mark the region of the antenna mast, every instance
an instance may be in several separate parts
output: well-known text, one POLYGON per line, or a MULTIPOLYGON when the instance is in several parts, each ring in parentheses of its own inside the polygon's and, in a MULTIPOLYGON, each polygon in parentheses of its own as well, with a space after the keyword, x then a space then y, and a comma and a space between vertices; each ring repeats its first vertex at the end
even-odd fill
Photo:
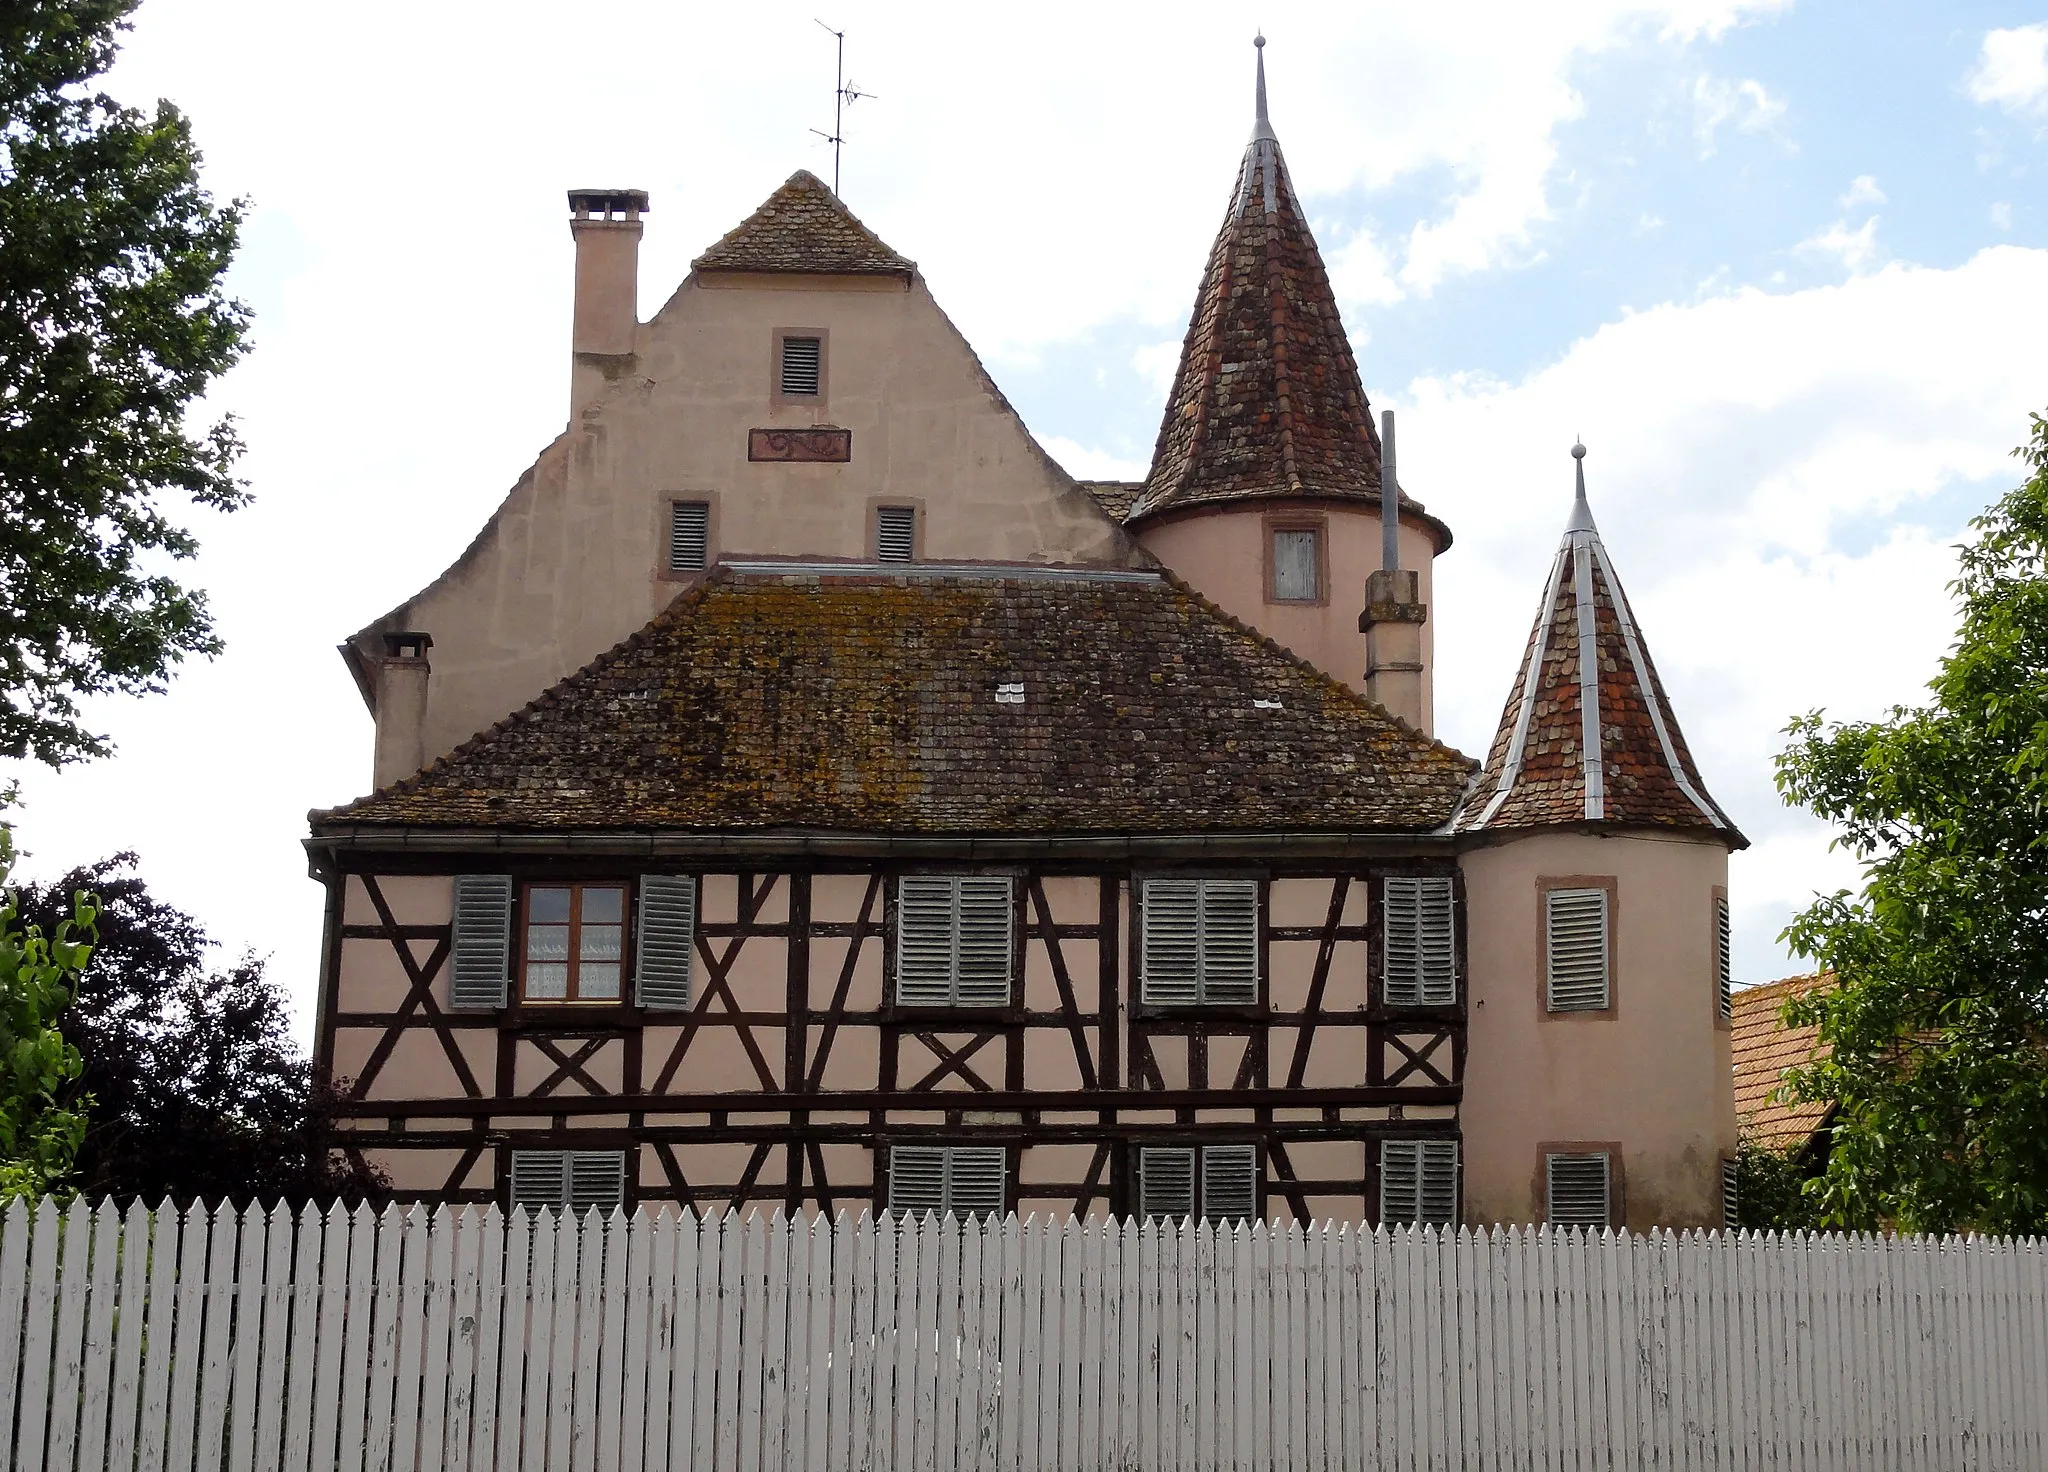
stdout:
POLYGON ((864 98, 873 99, 876 95, 860 91, 855 83, 844 74, 844 31, 836 30, 821 19, 815 22, 835 38, 837 49, 834 128, 829 134, 814 128, 810 130, 833 145, 833 191, 836 197, 840 192, 840 156, 843 143, 843 116, 845 109, 855 101, 864 98))

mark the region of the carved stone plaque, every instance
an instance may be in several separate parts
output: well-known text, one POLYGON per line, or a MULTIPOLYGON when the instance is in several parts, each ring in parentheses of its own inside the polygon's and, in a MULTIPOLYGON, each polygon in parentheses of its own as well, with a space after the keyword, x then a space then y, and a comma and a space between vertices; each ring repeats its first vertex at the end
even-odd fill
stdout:
POLYGON ((851 457, 851 429, 825 427, 782 429, 756 428, 749 432, 748 457, 750 461, 784 462, 848 463, 851 457))

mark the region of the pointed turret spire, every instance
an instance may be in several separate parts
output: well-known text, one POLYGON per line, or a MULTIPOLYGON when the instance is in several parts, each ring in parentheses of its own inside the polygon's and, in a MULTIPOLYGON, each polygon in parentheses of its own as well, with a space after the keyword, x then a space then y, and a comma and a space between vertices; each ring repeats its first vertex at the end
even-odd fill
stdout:
MULTIPOLYGON (((1262 37, 1256 38, 1255 122, 1228 210, 1208 259, 1147 480, 1127 519, 1135 521, 1180 507, 1280 497, 1377 501, 1380 487, 1380 451, 1368 403, 1321 257, 1292 185, 1270 121, 1262 37)), ((1448 544, 1448 532, 1438 527, 1439 544, 1448 544)))
POLYGON ((1576 494, 1527 649, 1484 768, 1457 824, 1462 829, 1504 830, 1590 824, 1718 831, 1742 848, 1747 842, 1707 794, 1593 519, 1586 491, 1583 444, 1574 444, 1576 494))

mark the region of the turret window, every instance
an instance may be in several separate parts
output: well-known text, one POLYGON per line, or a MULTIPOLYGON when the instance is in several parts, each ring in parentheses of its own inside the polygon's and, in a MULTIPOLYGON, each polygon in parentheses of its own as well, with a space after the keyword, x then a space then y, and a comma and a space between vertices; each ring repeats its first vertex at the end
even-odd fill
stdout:
POLYGON ((1612 1009, 1612 959, 1611 916, 1613 896, 1608 887, 1573 887, 1549 888, 1543 893, 1546 1007, 1549 1012, 1606 1012, 1612 1009))
POLYGON ((1323 602, 1322 527, 1309 525, 1274 525, 1269 528, 1269 555, 1268 578, 1269 601, 1315 603, 1323 602))

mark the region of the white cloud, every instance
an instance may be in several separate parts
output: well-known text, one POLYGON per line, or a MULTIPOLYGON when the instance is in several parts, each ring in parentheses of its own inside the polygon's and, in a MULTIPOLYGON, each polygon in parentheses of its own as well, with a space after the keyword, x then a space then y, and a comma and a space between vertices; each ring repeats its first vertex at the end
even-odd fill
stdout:
POLYGON ((1038 440, 1048 454, 1072 477, 1087 480, 1143 481, 1149 469, 1149 460, 1135 460, 1091 447, 1062 436, 1040 435, 1038 440))
POLYGON ((1753 133, 1768 130, 1786 113, 1786 103, 1781 99, 1772 97, 1760 81, 1749 79, 1734 82, 1702 74, 1695 80, 1692 92, 1695 116, 1694 132, 1703 158, 1715 152, 1718 129, 1731 124, 1740 132, 1753 133))
POLYGON ((2017 478, 2008 452, 2045 396, 2036 345, 2048 331, 2048 251, 1998 246, 1949 271, 1894 264, 1836 285, 1791 292, 1748 290, 1645 310, 1598 329, 1544 369, 1513 382, 1427 377, 1395 397, 1403 418, 1404 481, 1455 529, 1459 541, 1436 568, 1439 733, 1468 752, 1483 749, 1495 726, 1570 499, 1572 436, 1583 432, 1593 508, 1709 786, 1757 845, 1734 862, 1743 979, 1782 973, 1790 964, 1769 939, 1797 905, 1855 879, 1811 820, 1781 808, 1770 779, 1786 720, 1816 706, 1839 718, 1865 718, 1919 697, 1955 627, 1947 589, 1962 521, 2017 478))
POLYGON ((1180 338, 1171 338, 1137 348, 1132 355, 1132 366, 1152 391, 1157 401, 1162 403, 1171 390, 1184 344, 1180 338))
POLYGON ((2018 27, 1988 31, 1983 38, 1977 63, 1967 80, 1969 95, 1980 104, 1996 105, 2010 112, 2048 112, 2048 21, 2018 27))
POLYGON ((2009 202, 2001 201, 1992 204, 1987 211, 1987 217, 1990 224, 2001 232, 2010 231, 2012 224, 2012 207, 2009 202))
POLYGON ((1837 221, 1818 234, 1800 242, 1794 248, 1796 253, 1807 258, 1834 262, 1852 274, 1862 273, 1875 263, 1881 250, 1874 235, 1880 217, 1872 215, 1856 230, 1850 230, 1845 222, 1837 221))
POLYGON ((1861 175, 1854 179, 1838 202, 1839 208, 1848 211, 1865 206, 1876 206, 1886 204, 1887 198, 1873 175, 1861 175))

